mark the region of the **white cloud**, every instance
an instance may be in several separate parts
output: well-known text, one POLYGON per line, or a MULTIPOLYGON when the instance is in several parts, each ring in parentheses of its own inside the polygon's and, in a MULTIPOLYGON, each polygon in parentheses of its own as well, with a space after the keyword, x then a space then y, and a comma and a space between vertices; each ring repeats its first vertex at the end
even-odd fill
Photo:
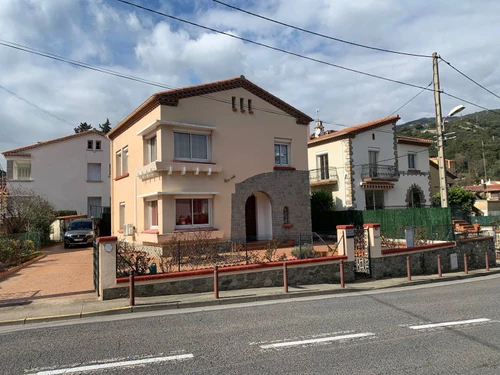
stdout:
MULTIPOLYGON (((0 35, 5 39, 176 87, 184 85, 243 75, 315 118, 315 108, 321 108, 320 118, 332 122, 350 125, 386 116, 417 94, 418 89, 382 81, 287 55, 177 22, 117 3, 104 1, 30 0, 1 0, 0 5, 0 35)), ((267 2, 241 2, 243 7, 269 17, 332 36, 378 47, 427 54, 437 51, 445 58, 495 92, 500 93, 500 70, 497 60, 500 53, 498 19, 500 4, 497 0, 440 2, 429 0, 414 2, 363 0, 358 1, 346 0, 272 0, 267 2)), ((4 73, 0 83, 38 105, 76 124, 84 120, 96 126, 108 117, 115 124, 139 105, 152 93, 162 89, 74 67, 0 46, 0 67, 4 73)), ((340 65, 424 86, 432 80, 432 60, 393 55, 362 49, 302 33, 208 2, 191 4, 180 1, 173 3, 162 3, 163 11, 243 37, 340 65)), ((42 113, 0 90, 0 151, 72 133, 72 128, 42 113)), ((490 108, 500 108, 500 100, 485 92, 442 63, 440 67, 442 89, 490 108)), ((432 93, 426 91, 399 112, 404 121, 434 114, 432 93)), ((459 103, 456 100, 443 96, 443 112, 459 103)), ((465 113, 478 110, 468 105, 465 113)))

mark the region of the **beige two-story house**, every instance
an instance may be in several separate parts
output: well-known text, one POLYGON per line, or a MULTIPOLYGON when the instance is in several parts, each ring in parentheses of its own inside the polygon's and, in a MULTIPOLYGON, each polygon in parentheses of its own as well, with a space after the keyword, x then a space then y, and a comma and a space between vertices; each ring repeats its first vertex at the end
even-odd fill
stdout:
POLYGON ((307 160, 308 125, 313 119, 241 76, 236 78, 163 92, 154 94, 116 126, 108 135, 111 141, 112 180, 112 233, 141 243, 161 243, 190 232, 206 231, 214 238, 230 238, 248 241, 291 237, 311 231, 309 184, 307 160))
POLYGON ((394 128, 400 117, 396 115, 328 133, 325 132, 321 122, 317 123, 315 131, 308 142, 308 155, 311 183, 311 191, 325 190, 331 193, 337 210, 355 209, 360 210, 370 210, 390 208, 420 207, 430 204, 430 187, 429 156, 428 149, 432 141, 423 139, 397 136, 394 128))

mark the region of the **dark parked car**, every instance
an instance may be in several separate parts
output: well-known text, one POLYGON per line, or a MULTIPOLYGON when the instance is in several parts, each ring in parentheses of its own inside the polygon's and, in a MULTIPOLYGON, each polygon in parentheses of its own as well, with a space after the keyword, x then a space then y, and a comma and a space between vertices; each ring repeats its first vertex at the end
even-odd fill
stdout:
POLYGON ((93 223, 91 219, 76 219, 71 221, 69 225, 67 230, 64 235, 64 248, 68 248, 72 246, 79 245, 91 246, 95 235, 94 234, 93 223))

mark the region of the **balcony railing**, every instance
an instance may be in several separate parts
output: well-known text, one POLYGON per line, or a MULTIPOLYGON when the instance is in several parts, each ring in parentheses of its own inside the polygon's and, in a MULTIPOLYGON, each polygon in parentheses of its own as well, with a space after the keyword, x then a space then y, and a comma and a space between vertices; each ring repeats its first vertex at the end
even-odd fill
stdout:
POLYGON ((369 164, 363 164, 362 169, 361 176, 363 179, 368 178, 384 180, 385 179, 398 179, 398 172, 395 166, 391 165, 387 165, 373 164, 369 164))
POLYGON ((313 183, 320 183, 337 182, 338 178, 337 171, 335 167, 331 167, 327 168, 323 168, 310 170, 310 182, 313 183))

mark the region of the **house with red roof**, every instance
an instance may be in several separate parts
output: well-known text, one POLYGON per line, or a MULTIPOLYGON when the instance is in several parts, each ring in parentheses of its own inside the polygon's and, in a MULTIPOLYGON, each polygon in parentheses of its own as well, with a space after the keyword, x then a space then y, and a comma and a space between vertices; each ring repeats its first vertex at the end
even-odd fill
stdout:
POLYGON ((325 132, 322 122, 318 121, 314 133, 308 141, 308 157, 311 191, 325 190, 331 193, 338 210, 356 209, 365 210, 390 208, 421 207, 430 204, 430 187, 429 154, 428 149, 433 141, 425 139, 397 136, 395 127, 400 116, 395 115, 332 132, 325 132))
POLYGON ((99 216, 101 206, 109 206, 110 200, 110 191, 109 162, 110 158, 109 141, 105 135, 95 130, 85 132, 77 133, 62 137, 2 152, 7 162, 6 178, 9 191, 16 191, 16 188, 23 188, 31 190, 37 194, 43 196, 59 210, 75 210, 79 214, 86 214, 90 216, 99 216))
POLYGON ((194 233, 216 238, 231 238, 245 241, 266 240, 273 238, 294 239, 301 233, 311 233, 309 174, 307 162, 307 139, 312 118, 241 76, 225 80, 186 87, 154 94, 122 120, 108 135, 111 141, 112 170, 112 234, 140 243, 161 243, 174 239, 190 238, 194 233))

